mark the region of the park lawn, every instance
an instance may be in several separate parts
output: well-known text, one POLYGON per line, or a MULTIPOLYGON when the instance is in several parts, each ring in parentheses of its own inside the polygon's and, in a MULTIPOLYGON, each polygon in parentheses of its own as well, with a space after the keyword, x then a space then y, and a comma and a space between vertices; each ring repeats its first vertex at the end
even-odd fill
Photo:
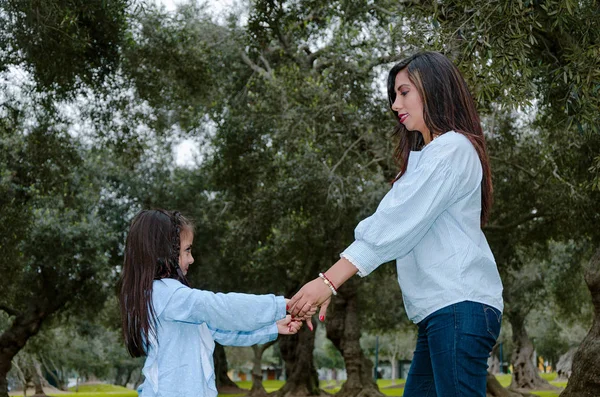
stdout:
MULTIPOLYGON (((48 393, 49 396, 56 397, 65 397, 69 396, 84 397, 136 397, 138 392, 120 386, 105 384, 79 385, 79 392, 75 393, 75 387, 70 388, 71 393, 64 392, 56 393, 48 393)), ((399 397, 403 395, 405 379, 396 379, 396 387, 391 387, 391 380, 387 379, 379 379, 377 383, 382 393, 390 397, 399 397)), ((285 381, 275 380, 267 380, 262 383, 268 393, 280 389, 285 383, 285 381)), ((338 384, 332 381, 320 381, 320 387, 325 389, 328 393, 333 394, 340 390, 342 382, 338 384), (335 388, 327 388, 327 386, 336 384, 335 388)), ((533 394, 542 397, 558 397, 561 391, 534 391, 533 394)), ((567 382, 555 382, 556 374, 541 374, 543 378, 560 387, 565 387, 567 382)), ((501 374, 496 376, 500 383, 505 387, 510 384, 511 378, 511 374, 501 374)), ((242 388, 250 390, 252 383, 251 381, 235 382, 242 388)), ((230 394, 228 395, 219 395, 219 397, 240 397, 245 394, 230 394)), ((10 393, 12 396, 17 394, 10 393)))
MULTIPOLYGON (((92 384, 90 385, 79 385, 79 392, 75 392, 75 387, 70 388, 71 393, 61 391, 56 393, 48 392, 47 395, 53 397, 65 397, 69 396, 84 397, 137 397, 137 391, 120 386, 107 384, 92 384)), ((15 393, 11 392, 10 396, 23 396, 22 392, 15 393)))
MULTIPOLYGON (((72 393, 78 397, 100 397, 104 396, 115 397, 137 397, 137 391, 133 390, 120 386, 108 384, 89 384, 87 385, 80 385, 78 391, 79 392, 75 392, 75 387, 68 388, 72 393)), ((57 394, 56 397, 66 396, 64 394, 57 394)), ((53 396, 52 394, 48 394, 49 396, 53 396)))

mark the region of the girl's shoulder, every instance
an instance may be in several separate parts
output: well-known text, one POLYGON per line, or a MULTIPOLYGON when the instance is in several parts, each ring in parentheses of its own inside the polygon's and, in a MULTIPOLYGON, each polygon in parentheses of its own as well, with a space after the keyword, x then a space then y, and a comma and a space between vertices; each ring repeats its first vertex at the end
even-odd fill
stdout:
POLYGON ((175 292, 180 289, 189 289, 189 288, 177 280, 169 278, 165 278, 158 280, 154 280, 152 290, 152 301, 156 315, 159 316, 163 311, 175 292))
POLYGON ((189 288, 176 279, 168 278, 162 278, 164 279, 154 280, 153 283, 153 292, 160 291, 168 291, 172 290, 174 291, 180 288, 189 288))

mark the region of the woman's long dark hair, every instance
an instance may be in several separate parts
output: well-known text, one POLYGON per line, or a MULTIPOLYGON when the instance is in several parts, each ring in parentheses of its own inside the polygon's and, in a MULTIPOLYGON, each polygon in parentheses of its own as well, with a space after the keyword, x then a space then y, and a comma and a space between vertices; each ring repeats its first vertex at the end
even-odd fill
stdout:
MULTIPOLYGON (((395 83, 396 76, 401 70, 406 69, 410 80, 416 87, 423 101, 424 122, 432 134, 442 134, 452 130, 466 136, 476 149, 483 169, 481 225, 483 226, 487 223, 491 209, 493 198, 493 190, 490 165, 483 133, 480 121, 473 98, 461 73, 447 57, 439 53, 433 52, 423 52, 414 55, 398 63, 390 70, 387 83, 389 104, 391 108, 396 98, 395 83)), ((401 171, 394 181, 401 177, 406 171, 408 163, 409 151, 414 150, 420 150, 424 144, 424 140, 420 131, 410 131, 399 121, 397 112, 392 109, 398 123, 393 133, 398 139, 394 157, 401 171)))
POLYGON ((156 337, 156 319, 152 299, 152 285, 154 280, 165 278, 174 278, 186 285, 189 285, 179 266, 180 236, 182 231, 193 233, 193 224, 178 212, 159 210, 142 210, 132 220, 126 241, 123 267, 119 284, 120 291, 119 295, 123 334, 128 352, 132 357, 139 357, 147 354, 147 349, 151 336, 156 337))

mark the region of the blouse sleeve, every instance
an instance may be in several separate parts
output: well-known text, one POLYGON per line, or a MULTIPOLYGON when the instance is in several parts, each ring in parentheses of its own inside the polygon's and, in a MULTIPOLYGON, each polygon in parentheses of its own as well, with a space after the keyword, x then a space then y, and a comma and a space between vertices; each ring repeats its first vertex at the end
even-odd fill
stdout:
POLYGON ((384 198, 376 212, 359 223, 355 230, 355 240, 341 255, 357 267, 359 275, 363 277, 370 273, 382 264, 404 256, 410 252, 426 233, 439 215, 451 205, 455 200, 457 188, 457 181, 447 162, 443 159, 431 159, 421 158, 419 164, 413 171, 402 176, 384 198))
POLYGON ((163 316, 166 320, 198 324, 205 323, 210 327, 214 329, 249 332, 268 326, 285 317, 286 313, 285 301, 283 297, 271 295, 256 295, 236 293, 223 294, 189 288, 181 286, 174 291, 164 309, 163 316))
POLYGON ((277 339, 278 335, 277 325, 274 323, 272 324, 250 332, 226 331, 217 329, 209 328, 216 342, 226 346, 250 346, 258 344, 263 344, 277 339))

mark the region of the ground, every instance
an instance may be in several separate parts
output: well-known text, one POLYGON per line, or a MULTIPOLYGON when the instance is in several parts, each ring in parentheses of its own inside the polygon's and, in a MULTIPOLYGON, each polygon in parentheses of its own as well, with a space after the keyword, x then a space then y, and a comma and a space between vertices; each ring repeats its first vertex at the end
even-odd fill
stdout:
MULTIPOLYGON (((86 384, 80 385, 78 393, 70 393, 59 391, 55 389, 44 389, 48 396, 72 397, 137 397, 136 391, 117 386, 104 384, 86 384)), ((404 387, 404 380, 400 379, 396 381, 396 386, 391 386, 391 380, 386 379, 382 379, 377 382, 382 392, 389 397, 397 397, 403 395, 404 387)), ((335 393, 340 389, 341 385, 333 381, 321 381, 321 387, 329 393, 335 393)), ((284 381, 265 381, 263 383, 267 392, 275 391, 283 386, 284 381)), ((543 378, 547 379, 553 384, 562 388, 566 387, 566 382, 555 382, 556 374, 541 374, 543 378)), ((534 394, 543 397, 558 397, 560 391, 535 391, 534 394)), ((497 375, 498 379, 503 386, 509 386, 511 379, 511 375, 497 375)), ((251 380, 244 382, 235 382, 241 387, 247 389, 251 389, 251 380)), ((22 391, 8 393, 12 396, 23 396, 22 391)), ((221 395, 218 397, 239 397, 244 394, 238 394, 236 395, 221 395)), ((33 390, 27 392, 28 397, 33 395, 33 390)))

